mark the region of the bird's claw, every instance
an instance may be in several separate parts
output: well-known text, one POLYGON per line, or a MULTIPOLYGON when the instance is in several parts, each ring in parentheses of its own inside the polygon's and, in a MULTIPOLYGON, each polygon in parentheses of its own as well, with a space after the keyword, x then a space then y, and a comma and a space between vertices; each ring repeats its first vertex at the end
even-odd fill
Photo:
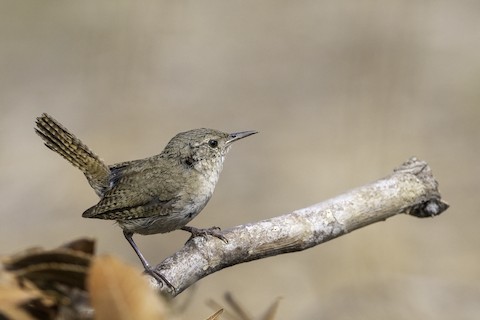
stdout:
POLYGON ((151 276, 163 287, 164 284, 168 285, 166 286, 168 287, 174 291, 176 291, 176 288, 159 272, 151 267, 147 267, 149 268, 145 268, 145 273, 149 274, 151 276))
POLYGON ((202 237, 206 239, 208 235, 215 237, 221 240, 226 243, 228 243, 228 240, 224 237, 220 228, 218 227, 205 228, 205 229, 186 226, 181 229, 183 230, 191 233, 191 237, 187 240, 187 242, 191 240, 196 237, 202 237))

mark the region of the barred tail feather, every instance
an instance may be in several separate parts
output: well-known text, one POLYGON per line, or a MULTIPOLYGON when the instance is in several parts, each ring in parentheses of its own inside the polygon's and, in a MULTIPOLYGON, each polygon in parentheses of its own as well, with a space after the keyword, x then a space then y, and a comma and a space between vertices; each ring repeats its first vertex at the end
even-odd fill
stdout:
POLYGON ((35 131, 44 141, 46 146, 60 155, 84 173, 92 187, 99 196, 103 195, 109 185, 110 171, 109 167, 95 154, 84 144, 57 121, 45 112, 42 116, 37 118, 35 131))

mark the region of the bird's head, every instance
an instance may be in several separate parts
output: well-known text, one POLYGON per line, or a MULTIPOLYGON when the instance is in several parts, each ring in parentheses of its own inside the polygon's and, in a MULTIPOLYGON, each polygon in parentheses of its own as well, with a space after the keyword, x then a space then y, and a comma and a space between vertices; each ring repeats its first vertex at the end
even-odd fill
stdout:
POLYGON ((225 156, 234 142, 258 132, 254 131, 247 131, 231 133, 227 133, 213 129, 200 128, 202 129, 195 129, 180 133, 171 139, 165 148, 164 153, 172 158, 177 158, 183 165, 201 170, 210 166, 215 166, 215 169, 220 170, 225 156))

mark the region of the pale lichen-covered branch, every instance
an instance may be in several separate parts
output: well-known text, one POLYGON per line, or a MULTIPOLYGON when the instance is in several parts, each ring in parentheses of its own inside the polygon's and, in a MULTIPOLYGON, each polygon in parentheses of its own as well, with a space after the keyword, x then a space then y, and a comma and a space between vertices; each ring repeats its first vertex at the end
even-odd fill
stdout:
MULTIPOLYGON (((197 237, 190 241, 180 250, 166 259, 156 267, 176 288, 172 295, 178 294, 203 277, 227 267, 254 260, 285 253, 305 250, 370 224, 384 220, 398 214, 403 213, 423 218, 437 216, 449 207, 441 198, 436 181, 433 176, 430 168, 426 162, 413 158, 394 170, 392 174, 374 182, 357 188, 331 199, 284 215, 261 221, 238 226, 222 231, 228 243, 213 237, 197 237)), ((161 291, 169 291, 168 287, 156 285, 161 291)))

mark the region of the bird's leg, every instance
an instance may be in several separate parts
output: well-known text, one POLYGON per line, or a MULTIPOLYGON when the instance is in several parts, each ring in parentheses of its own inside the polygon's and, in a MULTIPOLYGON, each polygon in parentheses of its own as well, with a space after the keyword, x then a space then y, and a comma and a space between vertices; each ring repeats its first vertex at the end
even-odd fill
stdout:
POLYGON ((175 291, 175 287, 161 274, 149 265, 149 264, 140 251, 133 239, 133 232, 125 231, 124 229, 123 233, 126 239, 134 250, 144 267, 146 273, 147 273, 157 280, 158 282, 163 284, 164 283, 169 287, 175 291))
POLYGON ((220 228, 218 227, 213 227, 204 229, 192 227, 190 226, 185 226, 180 229, 191 233, 191 236, 187 242, 196 237, 200 236, 206 238, 207 234, 215 237, 225 242, 226 243, 228 243, 228 241, 223 235, 220 228))

